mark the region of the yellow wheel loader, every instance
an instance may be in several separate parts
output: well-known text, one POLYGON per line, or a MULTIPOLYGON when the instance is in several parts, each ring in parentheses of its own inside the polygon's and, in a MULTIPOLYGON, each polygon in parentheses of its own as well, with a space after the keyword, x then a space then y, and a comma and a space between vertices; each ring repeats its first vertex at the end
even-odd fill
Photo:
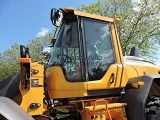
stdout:
MULTIPOLYGON (((47 57, 44 62, 32 62, 29 53, 29 49, 24 46, 20 45, 20 64, 21 68, 20 72, 0 82, 0 95, 5 97, 0 97, 0 103, 7 107, 9 102, 4 102, 4 99, 10 100, 12 105, 16 104, 21 108, 19 114, 23 113, 28 119, 45 120, 49 119, 50 120, 160 120, 160 68, 151 62, 145 60, 138 57, 138 48, 134 46, 131 50, 130 56, 123 56, 117 31, 115 26, 119 21, 119 19, 113 18, 109 18, 92 14, 76 11, 72 8, 58 9, 51 9, 51 21, 56 27, 55 35, 53 39, 52 44, 49 48, 43 50, 43 54, 47 57)), ((14 116, 8 118, 15 120, 14 115, 9 112, 4 112, 2 108, 0 112, 2 120, 8 116, 14 116)), ((13 111, 14 107, 10 107, 11 111, 13 111)))

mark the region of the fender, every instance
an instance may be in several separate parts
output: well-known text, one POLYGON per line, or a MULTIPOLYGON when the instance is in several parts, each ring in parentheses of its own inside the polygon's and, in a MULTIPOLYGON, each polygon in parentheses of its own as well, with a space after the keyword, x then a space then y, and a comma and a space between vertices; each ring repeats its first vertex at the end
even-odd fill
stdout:
POLYGON ((132 82, 133 81, 142 81, 144 82, 144 86, 142 86, 137 89, 128 89, 126 90, 124 95, 120 100, 120 102, 125 102, 127 103, 126 112, 128 120, 146 120, 145 110, 145 106, 146 100, 150 91, 150 89, 152 85, 152 84, 155 80, 157 85, 158 82, 159 85, 157 86, 160 86, 160 75, 146 75, 144 76, 133 78, 132 82))
POLYGON ((21 120, 35 120, 30 116, 28 116, 30 115, 26 113, 20 106, 10 99, 5 97, 0 97, 0 107, 3 109, 0 109, 0 118, 1 116, 2 115, 9 120, 16 120, 14 119, 21 120))

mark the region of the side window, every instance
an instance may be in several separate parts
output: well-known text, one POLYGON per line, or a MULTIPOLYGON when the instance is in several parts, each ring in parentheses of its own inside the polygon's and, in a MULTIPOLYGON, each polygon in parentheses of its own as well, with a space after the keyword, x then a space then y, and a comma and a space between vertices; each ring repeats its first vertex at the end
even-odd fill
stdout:
POLYGON ((113 48, 111 37, 110 27, 109 23, 105 22, 98 21, 94 20, 84 19, 84 26, 85 26, 84 30, 85 40, 86 42, 87 64, 89 79, 90 80, 98 80, 102 78, 111 64, 113 64, 115 61, 114 53, 113 48))

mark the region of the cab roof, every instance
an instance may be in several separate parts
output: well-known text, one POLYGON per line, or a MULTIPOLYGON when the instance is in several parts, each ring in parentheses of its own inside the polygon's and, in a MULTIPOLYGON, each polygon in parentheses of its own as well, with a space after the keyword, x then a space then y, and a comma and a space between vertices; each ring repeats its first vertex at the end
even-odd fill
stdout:
POLYGON ((117 18, 110 18, 98 15, 87 13, 73 10, 75 9, 73 8, 68 7, 63 9, 68 13, 73 14, 77 16, 80 16, 88 18, 100 20, 109 22, 116 23, 120 22, 121 21, 117 18))

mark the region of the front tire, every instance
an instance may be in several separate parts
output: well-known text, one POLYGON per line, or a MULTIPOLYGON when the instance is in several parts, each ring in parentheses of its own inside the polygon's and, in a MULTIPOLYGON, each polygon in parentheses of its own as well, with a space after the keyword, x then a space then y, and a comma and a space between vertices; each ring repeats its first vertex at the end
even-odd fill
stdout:
POLYGON ((145 112, 146 110, 146 120, 160 120, 160 96, 151 96, 147 98, 145 112))

